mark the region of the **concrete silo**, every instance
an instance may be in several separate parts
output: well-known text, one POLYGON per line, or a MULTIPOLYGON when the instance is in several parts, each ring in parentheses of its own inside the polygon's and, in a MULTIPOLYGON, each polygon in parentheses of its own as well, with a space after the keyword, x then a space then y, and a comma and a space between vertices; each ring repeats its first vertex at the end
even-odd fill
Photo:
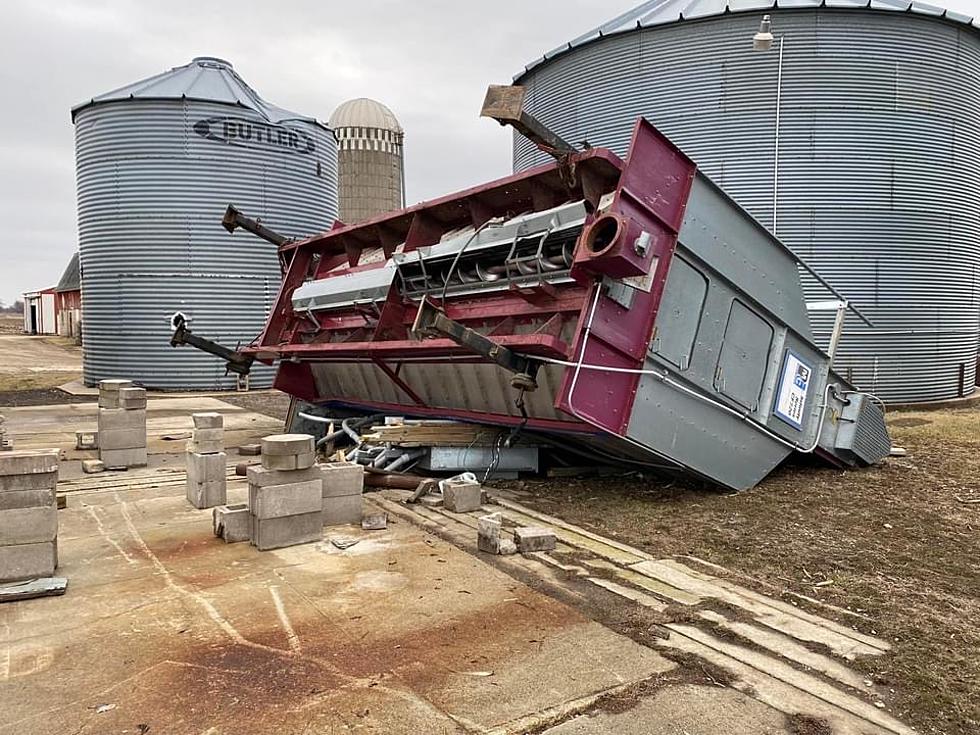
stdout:
POLYGON ((339 162, 339 196, 340 220, 349 225, 404 206, 403 129, 389 108, 374 100, 359 98, 342 103, 332 114, 329 122, 337 142, 339 162))
MULTIPOLYGON (((895 403, 953 398, 973 391, 980 338, 980 100, 980 27, 971 18, 905 0, 651 0, 554 50, 528 66, 515 80, 528 89, 527 109, 566 139, 625 151, 635 118, 645 116, 697 161, 699 168, 838 288, 875 323, 872 328, 849 316, 835 366, 858 386, 895 403), (769 52, 753 51, 753 39, 764 13, 771 14, 775 40, 769 52)), ((522 170, 549 159, 521 136, 515 137, 514 169, 522 170)), ((826 300, 827 293, 808 280, 808 297, 826 300)))
MULTIPOLYGON (((96 97, 72 109, 76 138, 79 235, 83 298, 84 380, 90 385, 103 378, 124 377, 157 389, 214 389, 235 387, 235 377, 225 377, 223 362, 195 350, 170 348, 170 314, 183 311, 195 332, 232 346, 253 340, 260 331, 280 286, 280 268, 276 250, 269 243, 244 233, 229 235, 221 226, 222 215, 230 202, 285 235, 298 237, 329 229, 337 214, 337 156, 333 139, 327 126, 265 102, 224 60, 201 56, 186 65, 96 97)), ((273 372, 259 366, 252 374, 252 387, 271 385, 273 372)))

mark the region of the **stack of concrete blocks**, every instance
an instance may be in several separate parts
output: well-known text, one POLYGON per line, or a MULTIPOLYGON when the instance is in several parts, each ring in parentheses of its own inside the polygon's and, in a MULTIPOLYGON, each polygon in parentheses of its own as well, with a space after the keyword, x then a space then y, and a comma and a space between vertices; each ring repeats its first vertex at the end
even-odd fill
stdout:
POLYGON ((223 416, 218 413, 209 412, 192 414, 194 426, 192 437, 187 443, 186 464, 186 498, 195 508, 202 509, 225 505, 227 501, 227 482, 226 457, 223 444, 223 416))
POLYGON ((515 542, 502 536, 503 517, 499 512, 478 518, 478 534, 477 538, 479 550, 491 554, 508 555, 516 553, 517 549, 515 542))
POLYGON ((361 524, 363 515, 363 494, 364 471, 360 464, 349 462, 333 462, 318 465, 322 478, 322 526, 330 526, 352 524, 361 524))
POLYGON ((100 458, 107 469, 126 469, 132 467, 142 467, 147 465, 146 403, 146 389, 132 386, 131 380, 102 380, 99 385, 98 442, 100 458))
POLYGON ((5 423, 5 418, 0 414, 0 451, 9 451, 13 450, 13 440, 7 437, 5 423))
POLYGON ((11 452, 0 456, 0 583, 52 576, 57 565, 57 527, 56 487, 58 475, 58 450, 53 450, 11 452))
POLYGON ((315 464, 314 441, 313 436, 302 434, 284 434, 265 437, 262 441, 262 465, 248 467, 250 532, 250 542, 260 550, 276 549, 320 540, 322 530, 323 484, 321 470, 315 464))

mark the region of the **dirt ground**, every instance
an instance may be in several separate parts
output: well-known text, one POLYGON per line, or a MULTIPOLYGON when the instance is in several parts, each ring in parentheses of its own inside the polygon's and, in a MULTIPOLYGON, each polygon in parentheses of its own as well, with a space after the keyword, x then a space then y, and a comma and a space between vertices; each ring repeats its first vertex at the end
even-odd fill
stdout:
MULTIPOLYGON (((980 518, 980 500, 980 406, 955 410, 909 411, 889 415, 894 444, 908 448, 908 457, 891 459, 879 467, 849 473, 798 462, 787 464, 753 491, 725 495, 692 485, 637 475, 589 479, 530 480, 510 485, 528 492, 522 502, 576 524, 619 539, 657 555, 691 554, 749 575, 772 588, 815 598, 868 616, 867 633, 883 635, 895 645, 887 658, 864 662, 867 679, 895 690, 898 716, 925 733, 963 734, 980 732, 980 560, 977 553, 980 518)), ((787 600, 805 603, 787 594, 787 600)))

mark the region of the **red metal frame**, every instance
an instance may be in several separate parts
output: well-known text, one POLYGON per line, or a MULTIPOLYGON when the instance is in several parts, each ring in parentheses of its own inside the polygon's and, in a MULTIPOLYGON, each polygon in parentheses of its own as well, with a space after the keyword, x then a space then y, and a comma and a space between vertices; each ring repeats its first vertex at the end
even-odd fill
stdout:
MULTIPOLYGON (((593 149, 570 156, 565 162, 546 165, 355 225, 340 225, 314 237, 284 245, 279 251, 287 268, 277 300, 262 336, 246 350, 265 362, 282 357, 276 386, 307 401, 354 404, 370 409, 511 425, 521 420, 505 415, 427 406, 417 391, 400 376, 399 360, 481 359, 449 339, 414 340, 408 336, 419 305, 401 299, 395 287, 381 308, 369 311, 353 307, 310 317, 293 311, 290 300, 295 289, 312 277, 317 279, 384 266, 383 260, 362 264, 364 253, 380 250, 386 260, 401 243, 405 252, 437 243, 446 234, 464 227, 480 227, 492 218, 545 210, 566 202, 586 200, 593 212, 602 196, 613 194, 613 204, 603 213, 615 216, 622 226, 616 240, 600 252, 582 245, 595 218, 591 214, 577 246, 572 274, 576 282, 534 289, 517 289, 449 299, 442 306, 449 318, 484 331, 501 345, 524 354, 633 369, 643 362, 696 166, 646 121, 637 122, 629 155, 625 163, 609 150, 593 149), (316 391, 311 362, 372 362, 407 396, 404 404, 377 403, 369 396, 321 396, 316 391), (656 263, 649 291, 636 291, 632 307, 627 310, 605 295, 599 295, 587 345, 584 332, 603 276, 643 273, 656 263), (642 232, 648 247, 641 252, 634 240, 642 232), (574 324, 572 343, 567 343, 568 323, 574 324)), ((582 421, 621 435, 628 423, 639 375, 584 370, 574 379, 575 368, 565 370, 554 405, 571 416, 568 422, 531 417, 528 426, 561 431, 591 431, 582 421)))

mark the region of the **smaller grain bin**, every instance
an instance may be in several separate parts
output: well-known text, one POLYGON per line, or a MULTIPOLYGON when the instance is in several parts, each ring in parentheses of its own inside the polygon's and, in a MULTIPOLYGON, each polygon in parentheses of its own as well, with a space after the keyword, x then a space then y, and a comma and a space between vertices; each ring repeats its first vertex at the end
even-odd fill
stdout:
MULTIPOLYGON (((83 305, 84 381, 90 385, 104 378, 123 377, 159 389, 219 389, 235 387, 235 378, 226 376, 223 362, 198 351, 170 348, 170 317, 176 310, 185 314, 195 332, 231 346, 249 343, 260 331, 280 287, 280 267, 274 246, 242 232, 230 237, 220 224, 229 202, 284 235, 298 237, 329 229, 337 214, 337 151, 328 126, 265 102, 224 60, 201 56, 186 65, 99 96, 72 108, 76 137, 79 238, 83 305)), ((252 387, 270 386, 273 372, 260 367, 252 373, 252 387)))
POLYGON ((389 108, 374 100, 359 98, 342 103, 331 116, 330 124, 337 142, 339 160, 340 220, 349 225, 404 207, 403 129, 389 108))

